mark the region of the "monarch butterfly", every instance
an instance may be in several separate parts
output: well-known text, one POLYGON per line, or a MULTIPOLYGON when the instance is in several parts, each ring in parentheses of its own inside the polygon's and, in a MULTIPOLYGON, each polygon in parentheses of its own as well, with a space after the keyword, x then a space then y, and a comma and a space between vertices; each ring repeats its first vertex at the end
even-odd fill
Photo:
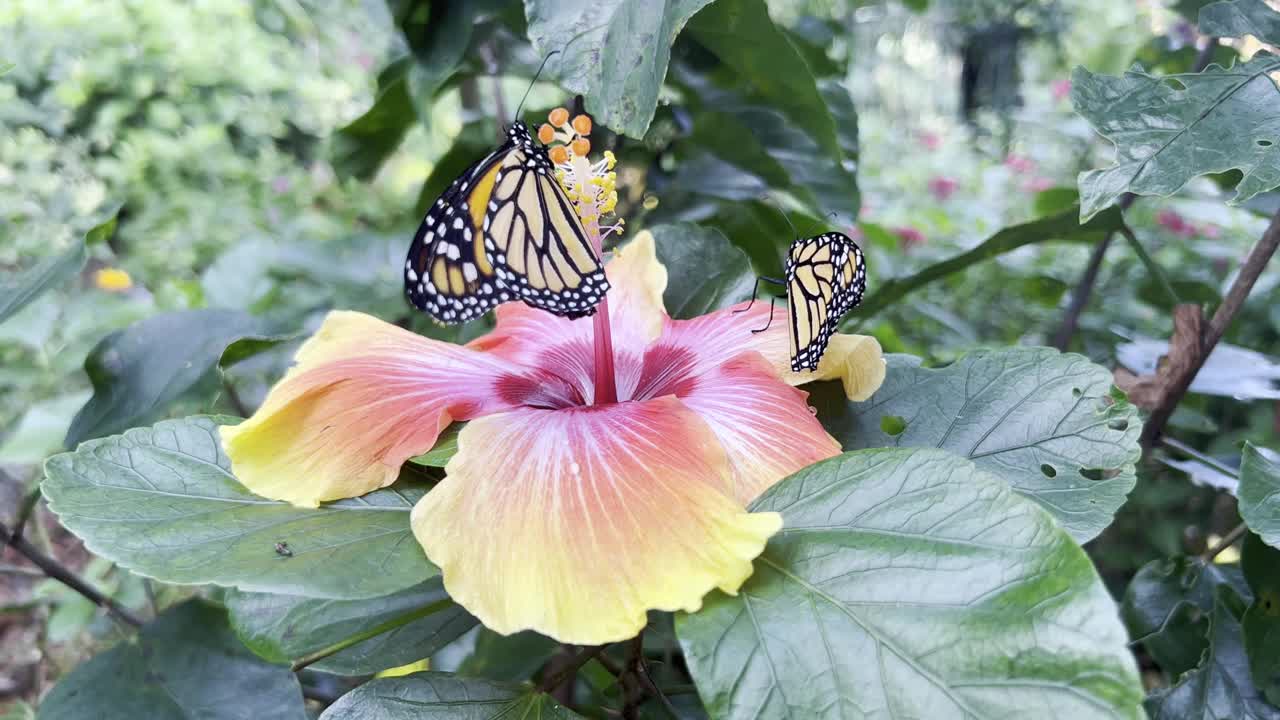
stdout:
POLYGON ((524 123, 516 120, 508 129, 506 142, 461 174, 430 207, 410 246, 404 269, 405 292, 412 305, 446 323, 461 323, 480 316, 501 302, 519 299, 532 306, 571 319, 592 315, 609 287, 600 262, 567 195, 558 182, 546 147, 534 141, 524 123))
MULTIPOLYGON (((842 316, 860 303, 866 288, 866 272, 864 255, 856 243, 843 233, 832 232, 806 238, 797 237, 790 245, 785 268, 785 280, 763 277, 757 279, 756 290, 760 280, 787 287, 788 305, 791 366, 792 371, 815 370, 842 316)), ((769 324, 773 321, 771 305, 769 324)), ((763 332, 768 326, 752 332, 763 332)), ((757 293, 753 290, 753 303, 757 293)))

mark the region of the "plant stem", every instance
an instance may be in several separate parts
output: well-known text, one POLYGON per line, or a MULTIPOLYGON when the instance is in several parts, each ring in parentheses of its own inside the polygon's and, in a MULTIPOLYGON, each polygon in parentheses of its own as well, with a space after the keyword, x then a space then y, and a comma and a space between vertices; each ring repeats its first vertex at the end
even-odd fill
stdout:
POLYGON ((1206 562, 1211 562, 1222 552, 1226 549, 1231 546, 1243 536, 1247 530, 1247 526, 1243 522, 1230 531, 1215 545, 1207 550, 1201 557, 1206 562))
POLYGON ((451 599, 446 598, 405 613, 369 629, 353 635, 290 662, 290 669, 295 672, 323 659, 372 638, 444 609, 453 604, 451 599))
POLYGON ((1258 278, 1280 245, 1280 210, 1272 218, 1266 230, 1245 259, 1234 282, 1206 328, 1196 357, 1179 375, 1171 378, 1167 389, 1145 423, 1141 440, 1144 451, 1149 451, 1160 438, 1165 425, 1197 374, 1243 305, 1258 278))
POLYGON ((1142 263, 1150 276, 1154 278, 1168 297, 1173 306, 1183 304, 1162 268, 1150 256, 1127 225, 1122 224, 1118 231, 1122 234, 1142 263))
POLYGON ((144 625, 143 621, 129 610, 95 589, 55 559, 45 554, 21 537, 16 535, 4 524, 0 522, 0 547, 9 546, 39 568, 48 576, 62 583, 122 621, 136 628, 144 625))
POLYGON ((1162 445, 1183 454, 1233 478, 1238 480, 1238 473, 1236 469, 1226 465, 1212 457, 1203 453, 1184 443, 1173 438, 1163 436, 1160 440, 1162 445))
POLYGON ((563 666, 558 669, 551 675, 537 685, 538 692, 549 693, 558 687, 571 677, 586 663, 601 653, 605 649, 606 645, 589 646, 582 649, 563 666))

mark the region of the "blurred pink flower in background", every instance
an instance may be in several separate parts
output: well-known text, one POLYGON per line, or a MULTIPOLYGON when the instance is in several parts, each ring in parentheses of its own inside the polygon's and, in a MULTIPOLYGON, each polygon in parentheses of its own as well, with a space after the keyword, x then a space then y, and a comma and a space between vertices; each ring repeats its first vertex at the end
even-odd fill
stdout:
POLYGON ((906 226, 904 227, 895 228, 893 232, 897 235, 900 241, 900 245, 903 251, 908 251, 913 248, 925 244, 926 239, 922 232, 912 227, 906 226))
POLYGON ((1068 79, 1059 79, 1051 82, 1051 94, 1055 101, 1060 102, 1069 98, 1072 87, 1072 82, 1068 79))
POLYGON ((1011 153, 1006 158, 1004 162, 1005 166, 1016 173, 1023 174, 1028 173, 1034 170, 1036 166, 1035 162, 1028 157, 1011 153))
POLYGON ((928 190, 938 201, 945 201, 959 188, 959 182, 953 178, 944 176, 934 176, 928 182, 928 190))
POLYGON ((930 151, 938 150, 942 143, 942 139, 940 135, 931 131, 920 131, 918 134, 918 142, 924 148, 930 151))
POLYGON ((1021 185, 1022 190, 1029 193, 1038 193, 1049 189, 1055 186, 1055 182, 1049 178, 1041 176, 1035 176, 1025 180, 1021 185))
POLYGON ((1184 237, 1189 237, 1196 236, 1199 232, 1196 227, 1177 212, 1173 210, 1166 209, 1159 212, 1156 217, 1157 224, 1163 227, 1176 235, 1184 237))

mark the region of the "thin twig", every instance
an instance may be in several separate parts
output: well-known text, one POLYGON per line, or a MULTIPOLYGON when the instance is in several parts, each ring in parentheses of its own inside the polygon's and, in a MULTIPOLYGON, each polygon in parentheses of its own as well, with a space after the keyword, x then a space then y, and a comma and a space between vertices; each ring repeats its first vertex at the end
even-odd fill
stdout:
POLYGON ((1218 555, 1237 541, 1244 535, 1248 528, 1243 522, 1230 531, 1216 544, 1205 552, 1201 557, 1206 562, 1212 562, 1218 555))
POLYGON ((0 563, 0 574, 11 574, 35 577, 45 577, 44 573, 38 569, 4 563, 0 563))
POLYGON ((34 511, 42 494, 40 486, 37 484, 25 497, 16 517, 14 522, 14 526, 12 532, 13 536, 18 538, 22 537, 27 523, 34 511))
POLYGON ((108 612, 115 617, 134 627, 140 627, 145 623, 131 611, 95 589, 55 559, 45 554, 22 537, 15 536, 7 526, 0 522, 0 547, 9 546, 43 571, 45 575, 57 580, 108 612))
POLYGON ((1164 436, 1159 439, 1161 444, 1168 448, 1183 454, 1208 466, 1234 479, 1238 479, 1238 471, 1216 459, 1182 442, 1168 436, 1164 436))
POLYGON ((642 651, 637 663, 633 670, 634 675, 640 683, 643 690, 649 695, 659 701, 666 712, 675 720, 679 719, 679 713, 666 696, 653 681, 649 674, 643 653, 642 651))
POLYGON ((638 680, 638 674, 633 671, 643 660, 643 630, 628 643, 625 664, 626 671, 623 676, 624 703, 621 712, 621 717, 625 720, 639 720, 639 709, 643 696, 642 687, 628 682, 633 676, 638 680))
POLYGON ((1129 227, 1122 223, 1118 230, 1130 245, 1149 275, 1155 279, 1168 298, 1172 306, 1179 306, 1182 302, 1163 269, 1154 260, 1147 252, 1129 227))
POLYGON ((539 692, 548 693, 557 688, 576 673, 582 666, 597 656, 605 649, 606 645, 584 647, 564 665, 537 685, 539 692))
POLYGON ((1149 450, 1159 440, 1165 425, 1192 382, 1243 305, 1257 280, 1280 245, 1280 210, 1272 218, 1265 232, 1242 263, 1236 278, 1223 301, 1204 331, 1197 356, 1176 376, 1169 378, 1168 390, 1161 396, 1159 404, 1153 409, 1143 428, 1141 443, 1145 450, 1149 450))
POLYGON ((290 664, 290 669, 296 672, 314 663, 367 640, 439 611, 453 604, 451 598, 445 598, 433 603, 420 607, 384 622, 367 630, 352 635, 344 639, 294 660, 290 664))

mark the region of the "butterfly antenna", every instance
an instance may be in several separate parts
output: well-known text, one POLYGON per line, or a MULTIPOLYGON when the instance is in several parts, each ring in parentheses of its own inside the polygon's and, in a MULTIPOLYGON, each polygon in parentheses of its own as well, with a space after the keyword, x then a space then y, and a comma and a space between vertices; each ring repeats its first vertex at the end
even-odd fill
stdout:
POLYGON ((559 54, 560 50, 553 50, 546 55, 539 66, 525 93, 517 107, 513 121, 518 121, 522 107, 534 85, 537 81, 546 64, 552 56, 559 54))
POLYGON ((799 233, 787 214, 783 209, 780 203, 778 203, 776 199, 769 196, 762 196, 762 199, 766 198, 771 200, 791 229, 795 238, 800 237, 799 233))

